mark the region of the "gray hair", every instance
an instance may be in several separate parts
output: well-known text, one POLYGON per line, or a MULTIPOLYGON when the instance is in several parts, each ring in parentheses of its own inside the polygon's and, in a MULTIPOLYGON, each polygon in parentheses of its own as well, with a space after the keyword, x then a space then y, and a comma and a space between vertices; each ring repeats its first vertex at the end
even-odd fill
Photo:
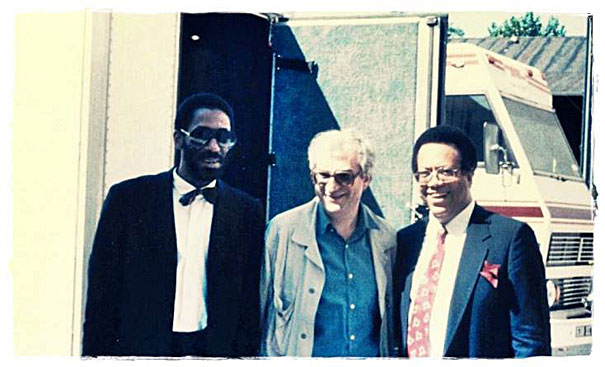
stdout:
POLYGON ((352 152, 357 154, 357 160, 363 172, 367 176, 371 176, 374 165, 375 158, 375 154, 370 144, 357 130, 350 128, 339 130, 330 130, 317 133, 310 142, 308 149, 308 155, 309 167, 312 171, 316 165, 317 157, 328 152, 352 152))

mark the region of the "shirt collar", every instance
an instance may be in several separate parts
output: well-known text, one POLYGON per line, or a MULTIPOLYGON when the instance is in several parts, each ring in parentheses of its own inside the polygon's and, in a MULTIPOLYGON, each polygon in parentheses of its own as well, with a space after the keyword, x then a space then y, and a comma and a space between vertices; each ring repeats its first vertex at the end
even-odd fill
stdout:
MULTIPOLYGON (((317 211, 317 227, 318 233, 326 233, 332 226, 329 218, 322 205, 320 204, 317 211)), ((363 206, 360 203, 357 219, 356 226, 353 234, 350 238, 355 238, 360 231, 366 232, 364 231, 369 228, 369 227, 363 206)))
MULTIPOLYGON (((445 228, 448 234, 460 235, 465 233, 469 223, 476 204, 475 201, 471 201, 466 207, 445 225, 445 228)), ((429 216, 429 222, 428 226, 435 227, 440 225, 437 219, 431 214, 429 216)))
MULTIPOLYGON (((176 168, 173 171, 173 186, 177 191, 178 193, 182 195, 196 189, 196 187, 191 184, 179 175, 178 174, 176 168)), ((203 187, 215 187, 217 182, 216 179, 203 187)))

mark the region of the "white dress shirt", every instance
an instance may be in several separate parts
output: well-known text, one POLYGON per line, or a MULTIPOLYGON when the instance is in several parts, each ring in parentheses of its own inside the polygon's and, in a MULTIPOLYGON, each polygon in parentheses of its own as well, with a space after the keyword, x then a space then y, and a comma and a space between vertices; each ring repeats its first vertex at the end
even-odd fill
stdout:
MULTIPOLYGON (((443 358, 444 346, 451 300, 453 293, 459 264, 466 237, 466 231, 476 202, 472 202, 444 226, 447 232, 444 246, 445 252, 432 309, 429 330, 430 346, 429 357, 443 358)), ((428 264, 436 249, 438 236, 437 232, 441 226, 437 219, 429 214, 429 220, 418 261, 413 277, 410 294, 411 298, 410 305, 412 305, 418 288, 425 278, 428 264)), ((412 306, 408 317, 411 317, 412 306)))
MULTIPOLYGON (((173 202, 178 260, 177 265, 173 328, 173 332, 192 332, 203 330, 207 325, 207 316, 206 301, 207 293, 206 264, 214 206, 205 200, 202 195, 198 195, 190 205, 184 206, 178 201, 182 195, 196 188, 179 176, 174 169, 173 174, 173 202)), ((216 187, 216 180, 215 180, 204 187, 216 187)))

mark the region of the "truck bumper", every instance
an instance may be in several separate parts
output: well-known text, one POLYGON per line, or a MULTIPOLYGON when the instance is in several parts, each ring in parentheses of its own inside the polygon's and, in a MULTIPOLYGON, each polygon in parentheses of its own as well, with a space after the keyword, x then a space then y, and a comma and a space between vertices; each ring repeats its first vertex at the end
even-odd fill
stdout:
POLYGON ((590 354, 592 346, 592 318, 577 318, 573 319, 551 319, 551 344, 553 356, 584 355, 590 354))

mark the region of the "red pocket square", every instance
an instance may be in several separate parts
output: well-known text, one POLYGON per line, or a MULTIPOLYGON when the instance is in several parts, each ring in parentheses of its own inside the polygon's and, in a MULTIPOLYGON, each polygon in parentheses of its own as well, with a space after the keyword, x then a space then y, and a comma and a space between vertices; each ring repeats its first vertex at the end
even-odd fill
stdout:
POLYGON ((491 264, 486 260, 487 261, 484 261, 482 272, 481 270, 480 275, 484 277, 494 288, 497 288, 498 284, 498 273, 500 266, 501 265, 495 264, 491 264))

